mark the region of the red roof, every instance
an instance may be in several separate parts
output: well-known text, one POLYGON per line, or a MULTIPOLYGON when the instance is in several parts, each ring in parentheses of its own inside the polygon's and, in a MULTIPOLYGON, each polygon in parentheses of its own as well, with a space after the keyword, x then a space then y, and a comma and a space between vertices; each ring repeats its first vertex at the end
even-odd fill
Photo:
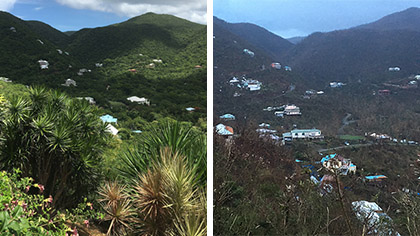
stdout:
POLYGON ((225 129, 232 133, 233 134, 234 133, 233 128, 229 126, 225 126, 225 129))

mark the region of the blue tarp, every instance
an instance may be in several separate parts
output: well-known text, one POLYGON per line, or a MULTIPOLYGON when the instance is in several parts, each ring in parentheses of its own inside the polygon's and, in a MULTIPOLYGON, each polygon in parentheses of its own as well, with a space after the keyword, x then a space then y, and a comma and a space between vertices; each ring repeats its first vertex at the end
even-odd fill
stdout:
POLYGON ((113 123, 117 123, 117 118, 115 118, 112 116, 108 114, 105 115, 100 117, 100 119, 104 122, 113 123))

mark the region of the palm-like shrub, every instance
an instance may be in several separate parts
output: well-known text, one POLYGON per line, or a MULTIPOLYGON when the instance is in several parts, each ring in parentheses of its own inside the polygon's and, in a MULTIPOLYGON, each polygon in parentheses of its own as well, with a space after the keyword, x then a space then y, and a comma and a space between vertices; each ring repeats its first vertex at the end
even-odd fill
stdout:
POLYGON ((176 152, 183 155, 186 159, 185 162, 194 173, 194 181, 200 186, 204 188, 206 184, 206 163, 207 159, 206 142, 206 138, 204 134, 190 126, 184 125, 179 122, 173 121, 166 121, 156 124, 152 124, 148 126, 137 148, 125 151, 121 156, 121 160, 123 164, 119 175, 129 182, 138 178, 139 174, 146 173, 153 163, 157 163, 161 162, 160 157, 160 153, 164 147, 168 147, 172 152, 176 152))
POLYGON ((176 232, 199 232, 192 235, 202 235, 206 234, 205 213, 205 199, 204 195, 199 193, 199 188, 194 180, 195 172, 192 167, 188 165, 188 159, 167 147, 162 149, 159 155, 158 162, 154 162, 153 165, 149 171, 140 176, 139 180, 135 187, 135 198, 134 203, 137 209, 141 225, 141 233, 147 235, 167 235, 176 232))
POLYGON ((45 186, 44 194, 54 196, 53 204, 65 207, 76 203, 85 195, 96 188, 99 177, 98 166, 100 162, 100 151, 104 146, 106 138, 105 127, 98 117, 97 109, 86 102, 68 98, 65 94, 51 91, 41 88, 29 88, 29 98, 13 97, 6 107, 5 118, 0 123, 4 140, 0 148, 0 169, 10 170, 17 167, 23 171, 23 175, 33 177, 35 181, 45 186))
POLYGON ((126 188, 124 185, 120 185, 115 181, 106 183, 97 191, 100 197, 98 200, 105 212, 105 220, 111 222, 106 235, 124 235, 131 230, 130 224, 134 222, 134 211, 131 205, 131 201, 129 197, 126 192, 126 188))

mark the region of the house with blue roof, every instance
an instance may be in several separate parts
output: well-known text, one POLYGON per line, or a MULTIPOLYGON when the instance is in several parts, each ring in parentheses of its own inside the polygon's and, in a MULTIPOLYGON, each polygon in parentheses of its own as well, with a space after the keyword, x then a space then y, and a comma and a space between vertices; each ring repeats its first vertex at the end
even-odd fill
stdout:
POLYGON ((322 166, 328 170, 342 175, 348 175, 346 174, 351 173, 355 174, 357 169, 356 165, 352 163, 350 159, 347 159, 335 153, 333 154, 329 154, 322 158, 320 162, 321 162, 322 166))
POLYGON ((108 114, 104 115, 99 118, 105 123, 117 123, 117 118, 115 118, 112 116, 108 114))
POLYGON ((221 115, 220 118, 226 120, 235 120, 235 116, 232 114, 226 113, 228 114, 221 115))
POLYGON ((388 176, 382 175, 375 175, 371 176, 365 176, 365 180, 367 180, 369 182, 380 182, 388 178, 386 177, 388 176))

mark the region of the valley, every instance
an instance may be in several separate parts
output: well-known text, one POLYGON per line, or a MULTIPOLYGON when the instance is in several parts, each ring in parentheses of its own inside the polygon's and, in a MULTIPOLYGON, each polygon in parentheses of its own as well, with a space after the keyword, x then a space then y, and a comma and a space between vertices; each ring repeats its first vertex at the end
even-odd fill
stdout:
MULTIPOLYGON (((411 172, 418 165, 420 132, 420 92, 417 78, 420 73, 417 30, 409 27, 420 23, 416 20, 420 13, 420 9, 412 8, 383 18, 374 23, 348 29, 322 33, 313 33, 294 45, 271 49, 263 34, 255 35, 257 25, 246 27, 242 24, 231 24, 215 18, 214 33, 214 125, 223 124, 232 128, 233 135, 219 134, 215 130, 215 228, 219 236, 228 232, 258 234, 309 234, 364 235, 377 227, 366 216, 365 223, 358 221, 353 204, 358 201, 376 202, 392 220, 386 228, 402 235, 412 235, 416 227, 406 222, 407 218, 418 223, 420 219, 411 215, 419 201, 419 171, 411 172), (339 160, 339 167, 349 159, 357 168, 355 174, 339 174, 342 168, 328 169, 321 160, 334 153, 345 158, 339 160), (234 77, 258 80, 262 88, 253 91, 228 82, 234 77), (370 182, 369 177, 383 174, 387 179, 370 182), (223 120, 221 116, 226 113, 235 115, 235 120, 223 120), (299 115, 291 115, 285 110, 299 107, 299 115), (268 135, 260 131, 263 124, 271 130, 268 135), (398 22, 389 30, 384 22, 398 22), (254 52, 253 57, 243 53, 243 48, 254 52), (257 206, 251 213, 245 209, 253 206, 257 206), (261 36, 257 42, 250 39, 249 35, 255 38, 261 36), (285 132, 295 131, 290 138, 285 132), (319 130, 321 134, 310 133, 319 130)), ((278 46, 285 40, 277 37, 278 46)))

